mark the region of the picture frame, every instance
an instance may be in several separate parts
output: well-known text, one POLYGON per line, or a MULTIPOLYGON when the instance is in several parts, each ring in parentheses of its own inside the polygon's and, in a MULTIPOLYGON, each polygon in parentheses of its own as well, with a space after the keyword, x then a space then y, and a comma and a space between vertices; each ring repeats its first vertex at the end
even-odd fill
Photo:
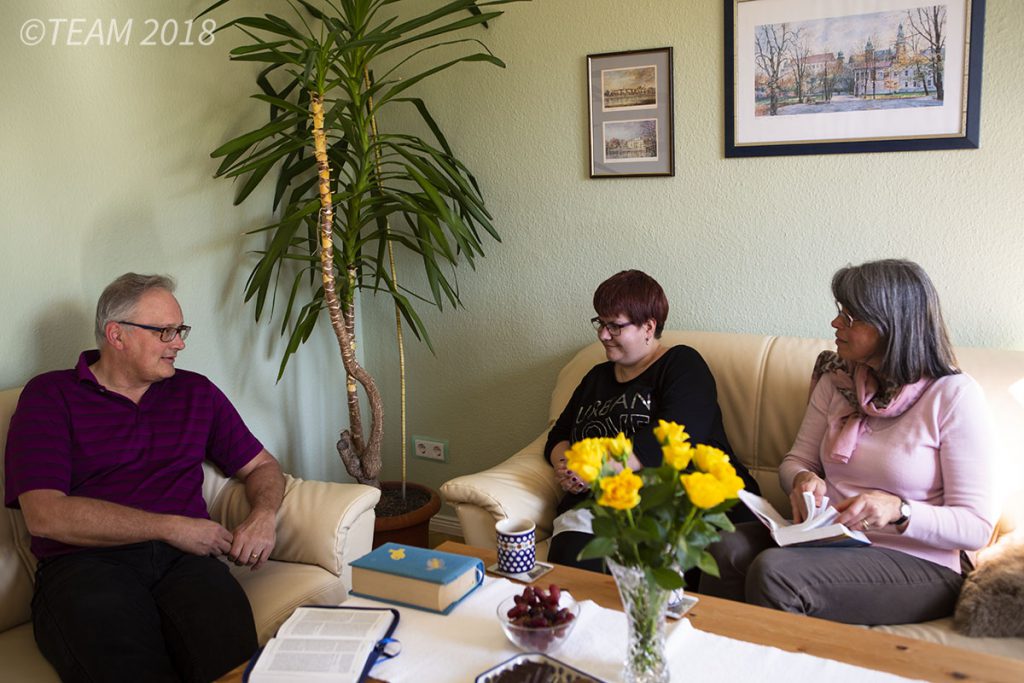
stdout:
POLYGON ((985 0, 900 0, 725 0, 725 157, 743 157, 978 148, 985 0))
POLYGON ((590 137, 590 178, 674 176, 673 51, 671 47, 587 55, 590 137))

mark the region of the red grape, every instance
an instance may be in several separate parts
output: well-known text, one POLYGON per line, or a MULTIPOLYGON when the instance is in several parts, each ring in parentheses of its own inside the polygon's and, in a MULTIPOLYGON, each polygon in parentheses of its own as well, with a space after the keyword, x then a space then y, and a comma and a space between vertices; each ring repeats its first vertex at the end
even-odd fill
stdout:
MULTIPOLYGON (((527 586, 521 595, 514 596, 514 606, 506 613, 511 622, 521 627, 538 629, 567 624, 576 617, 569 609, 564 607, 560 608, 561 588, 552 583, 547 590, 527 586)), ((550 637, 550 635, 541 633, 537 636, 550 637)))

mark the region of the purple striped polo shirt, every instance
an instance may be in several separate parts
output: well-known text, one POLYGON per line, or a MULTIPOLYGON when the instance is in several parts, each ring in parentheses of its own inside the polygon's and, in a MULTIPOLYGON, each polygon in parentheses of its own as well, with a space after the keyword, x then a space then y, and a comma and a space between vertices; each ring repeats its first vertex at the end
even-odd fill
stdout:
MULTIPOLYGON (((19 494, 36 489, 55 489, 70 495, 99 499, 155 513, 176 514, 196 518, 209 518, 202 494, 202 462, 208 458, 229 477, 263 450, 261 443, 251 434, 230 402, 210 380, 200 374, 179 370, 171 377, 152 384, 137 405, 128 398, 102 387, 88 367, 99 359, 99 351, 83 351, 75 369, 45 373, 32 379, 24 388, 10 424, 6 452, 6 507, 17 508, 19 494)), ((32 536, 32 551, 39 559, 77 550, 76 546, 32 536)))

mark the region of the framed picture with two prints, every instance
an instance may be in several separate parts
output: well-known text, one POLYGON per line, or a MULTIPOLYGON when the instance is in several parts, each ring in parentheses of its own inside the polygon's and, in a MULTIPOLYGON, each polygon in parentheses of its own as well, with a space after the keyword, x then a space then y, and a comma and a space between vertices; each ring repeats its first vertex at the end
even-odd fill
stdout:
POLYGON ((978 148, 985 0, 725 0, 725 157, 978 148))
POLYGON ((604 178, 631 176, 674 176, 672 47, 587 55, 589 94, 590 148, 590 178, 604 178))

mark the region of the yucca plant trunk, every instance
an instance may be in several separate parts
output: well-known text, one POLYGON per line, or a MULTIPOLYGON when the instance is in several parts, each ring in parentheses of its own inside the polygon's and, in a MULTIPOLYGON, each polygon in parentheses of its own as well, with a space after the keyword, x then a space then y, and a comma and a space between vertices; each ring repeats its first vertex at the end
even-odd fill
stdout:
POLYGON ((373 378, 357 361, 355 353, 354 315, 355 269, 351 268, 345 274, 347 281, 344 306, 337 294, 333 244, 334 215, 331 191, 331 171, 328 159, 324 120, 323 95, 317 92, 310 92, 310 106, 315 159, 318 170, 320 258, 325 304, 339 347, 346 374, 346 392, 349 415, 349 427, 341 432, 336 448, 348 472, 360 483, 379 487, 379 476, 382 465, 381 450, 383 426, 383 408, 381 396, 373 378), (371 412, 370 439, 364 443, 362 432, 362 420, 356 381, 364 387, 371 412))

